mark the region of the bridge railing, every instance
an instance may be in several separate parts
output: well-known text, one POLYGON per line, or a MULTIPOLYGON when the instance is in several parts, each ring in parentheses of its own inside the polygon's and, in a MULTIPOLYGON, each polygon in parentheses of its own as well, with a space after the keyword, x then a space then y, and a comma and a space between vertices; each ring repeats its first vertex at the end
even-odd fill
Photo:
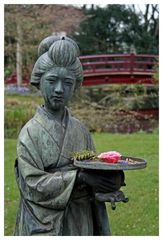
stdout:
MULTIPOLYGON (((153 84, 154 80, 153 77, 155 70, 154 66, 158 64, 158 55, 152 55, 136 54, 130 53, 132 54, 105 54, 97 55, 81 56, 80 59, 82 63, 84 71, 84 80, 83 85, 95 85, 116 83, 120 84, 121 83, 142 83, 153 84)), ((5 84, 16 84, 17 80, 16 72, 12 74, 12 75, 5 80, 5 84)), ((23 84, 29 85, 29 81, 28 77, 23 77, 23 84)))
POLYGON ((150 74, 155 72, 154 66, 156 65, 158 61, 158 56, 156 55, 152 55, 136 54, 130 53, 132 54, 109 54, 85 56, 81 56, 80 59, 81 60, 84 72, 84 75, 90 74, 107 73, 128 73, 128 74, 141 73, 150 74))

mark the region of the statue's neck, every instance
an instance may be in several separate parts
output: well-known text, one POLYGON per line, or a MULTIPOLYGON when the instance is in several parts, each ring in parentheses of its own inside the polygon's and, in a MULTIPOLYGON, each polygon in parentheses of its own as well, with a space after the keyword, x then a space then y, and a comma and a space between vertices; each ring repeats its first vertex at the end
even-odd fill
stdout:
POLYGON ((44 105, 45 110, 50 113, 50 114, 54 116, 55 120, 56 120, 61 123, 62 122, 65 110, 65 107, 61 108, 57 110, 53 110, 49 108, 47 107, 49 106, 44 105))

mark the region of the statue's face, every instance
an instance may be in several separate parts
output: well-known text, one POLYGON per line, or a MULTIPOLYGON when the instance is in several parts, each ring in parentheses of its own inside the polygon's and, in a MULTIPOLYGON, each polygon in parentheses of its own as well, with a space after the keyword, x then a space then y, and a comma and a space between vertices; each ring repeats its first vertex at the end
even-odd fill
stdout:
POLYGON ((64 107, 68 102, 72 96, 74 91, 76 81, 75 77, 72 72, 68 71, 66 68, 60 67, 56 67, 44 74, 41 79, 41 84, 40 88, 43 96, 44 98, 45 104, 50 110, 55 111, 60 109, 64 107))

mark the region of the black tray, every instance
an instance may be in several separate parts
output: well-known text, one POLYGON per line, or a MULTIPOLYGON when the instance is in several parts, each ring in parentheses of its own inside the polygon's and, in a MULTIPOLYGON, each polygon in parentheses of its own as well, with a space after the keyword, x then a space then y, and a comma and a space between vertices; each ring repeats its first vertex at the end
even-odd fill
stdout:
POLYGON ((130 159, 134 162, 132 163, 125 164, 119 163, 113 163, 115 164, 107 163, 102 161, 96 160, 85 160, 79 161, 75 160, 74 163, 75 166, 81 168, 88 169, 105 170, 132 170, 141 169, 145 168, 147 164, 146 160, 140 158, 124 156, 121 156, 121 160, 126 161, 124 160, 130 159))

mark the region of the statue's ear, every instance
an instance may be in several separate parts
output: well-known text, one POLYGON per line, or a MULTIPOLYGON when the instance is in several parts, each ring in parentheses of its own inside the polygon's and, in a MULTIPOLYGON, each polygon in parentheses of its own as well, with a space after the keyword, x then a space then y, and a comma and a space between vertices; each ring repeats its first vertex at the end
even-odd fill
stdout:
POLYGON ((35 84, 37 83, 31 83, 31 85, 35 87, 39 90, 40 90, 40 83, 35 84))
POLYGON ((37 86, 36 84, 36 87, 39 91, 40 89, 40 82, 37 86))

